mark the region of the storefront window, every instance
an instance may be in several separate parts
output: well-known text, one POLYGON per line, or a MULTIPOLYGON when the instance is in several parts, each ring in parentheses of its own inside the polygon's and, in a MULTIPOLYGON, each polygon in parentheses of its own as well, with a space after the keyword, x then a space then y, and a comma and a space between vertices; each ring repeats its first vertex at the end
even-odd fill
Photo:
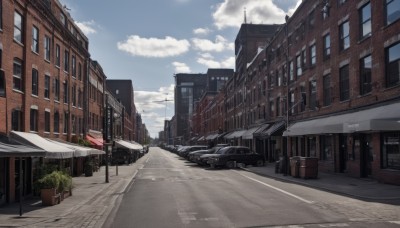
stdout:
POLYGON ((328 135, 324 135, 320 137, 321 143, 321 153, 322 160, 327 160, 325 161, 332 160, 333 160, 334 156, 333 155, 333 146, 332 142, 333 140, 333 136, 328 135))
POLYGON ((387 133, 383 134, 382 139, 383 143, 382 144, 382 166, 383 168, 396 169, 400 170, 400 132, 396 132, 398 133, 387 133))

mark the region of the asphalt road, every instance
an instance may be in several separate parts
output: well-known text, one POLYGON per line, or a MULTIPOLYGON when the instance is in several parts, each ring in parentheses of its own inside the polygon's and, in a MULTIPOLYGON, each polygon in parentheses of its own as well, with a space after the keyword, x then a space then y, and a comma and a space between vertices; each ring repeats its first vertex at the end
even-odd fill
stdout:
POLYGON ((295 227, 400 227, 400 208, 394 205, 365 202, 309 188, 264 177, 248 172, 236 169, 235 170, 219 169, 215 170, 198 166, 185 160, 174 154, 158 148, 151 148, 143 168, 139 170, 132 184, 125 194, 118 208, 115 209, 115 216, 110 218, 106 226, 117 227, 147 227, 151 228, 206 227, 266 227, 299 225, 295 227))

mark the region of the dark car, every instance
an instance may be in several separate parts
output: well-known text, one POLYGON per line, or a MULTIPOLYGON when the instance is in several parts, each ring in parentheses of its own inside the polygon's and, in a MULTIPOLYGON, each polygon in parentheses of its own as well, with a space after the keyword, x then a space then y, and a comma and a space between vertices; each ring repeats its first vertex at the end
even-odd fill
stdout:
POLYGON ((219 150, 224 147, 229 146, 228 144, 219 144, 208 150, 198 151, 192 152, 194 153, 189 155, 191 155, 191 161, 195 162, 200 165, 207 165, 208 155, 216 153, 219 150))
POLYGON ((262 166, 264 165, 264 161, 262 156, 252 151, 248 147, 238 146, 228 146, 221 149, 214 154, 210 155, 210 156, 207 162, 212 168, 218 167, 222 167, 233 168, 239 163, 246 165, 262 166))
POLYGON ((207 149, 207 146, 203 145, 195 145, 193 146, 189 146, 179 151, 179 156, 184 157, 186 158, 189 153, 195 151, 199 150, 203 150, 207 149))

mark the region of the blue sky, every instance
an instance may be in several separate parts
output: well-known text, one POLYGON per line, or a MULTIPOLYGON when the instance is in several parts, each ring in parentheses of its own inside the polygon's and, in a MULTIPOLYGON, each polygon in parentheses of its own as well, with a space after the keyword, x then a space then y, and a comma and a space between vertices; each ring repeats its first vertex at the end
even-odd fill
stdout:
POLYGON ((284 23, 285 14, 291 15, 296 8, 302 0, 136 0, 59 0, 61 4, 66 6, 75 22, 89 39, 89 49, 92 58, 100 63, 108 79, 131 79, 135 92, 135 103, 152 137, 156 137, 163 128, 163 122, 165 118, 170 119, 174 114, 174 101, 162 102, 153 102, 164 100, 173 100, 174 78, 174 73, 206 73, 208 68, 234 68, 234 40, 240 26, 244 20, 244 10, 246 9, 247 23, 263 24, 284 23))

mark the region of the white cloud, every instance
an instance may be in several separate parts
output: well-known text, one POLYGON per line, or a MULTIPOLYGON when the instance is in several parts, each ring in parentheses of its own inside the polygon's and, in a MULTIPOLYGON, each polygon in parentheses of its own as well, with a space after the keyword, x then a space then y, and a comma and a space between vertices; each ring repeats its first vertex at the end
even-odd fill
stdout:
POLYGON ((291 16, 292 16, 295 11, 302 2, 302 0, 297 0, 297 2, 295 6, 294 7, 289 9, 288 11, 288 15, 291 16))
POLYGON ((199 55, 201 56, 197 58, 197 62, 200 64, 204 65, 208 68, 234 68, 235 64, 235 58, 233 57, 229 57, 220 61, 216 61, 213 56, 208 53, 204 53, 199 55))
POLYGON ((180 73, 189 73, 191 72, 190 67, 185 64, 185 63, 178 62, 174 62, 171 64, 175 67, 175 71, 173 72, 180 73))
POLYGON ((92 21, 80 22, 75 22, 75 23, 82 31, 87 37, 88 35, 97 33, 97 31, 94 27, 96 26, 96 24, 94 20, 90 20, 92 21))
POLYGON ((194 49, 206 52, 220 52, 228 50, 233 50, 234 44, 229 42, 223 36, 217 35, 215 40, 214 42, 210 40, 206 39, 192 38, 192 43, 194 47, 194 49))
POLYGON ((279 8, 270 0, 224 0, 224 2, 216 6, 216 10, 213 14, 214 24, 218 29, 222 29, 228 27, 240 27, 241 24, 244 23, 244 9, 246 9, 246 13, 247 23, 260 24, 277 24, 284 23, 284 19, 286 14, 283 10, 279 8))
POLYGON ((172 37, 167 36, 163 39, 155 38, 143 38, 137 35, 130 35, 126 41, 116 43, 119 50, 129 53, 134 56, 151 57, 155 57, 159 58, 175 56, 181 55, 189 50, 190 45, 189 41, 185 40, 178 40, 172 37))
POLYGON ((194 29, 193 32, 195 35, 206 35, 210 33, 212 31, 208 28, 196 28, 198 29, 194 29))

